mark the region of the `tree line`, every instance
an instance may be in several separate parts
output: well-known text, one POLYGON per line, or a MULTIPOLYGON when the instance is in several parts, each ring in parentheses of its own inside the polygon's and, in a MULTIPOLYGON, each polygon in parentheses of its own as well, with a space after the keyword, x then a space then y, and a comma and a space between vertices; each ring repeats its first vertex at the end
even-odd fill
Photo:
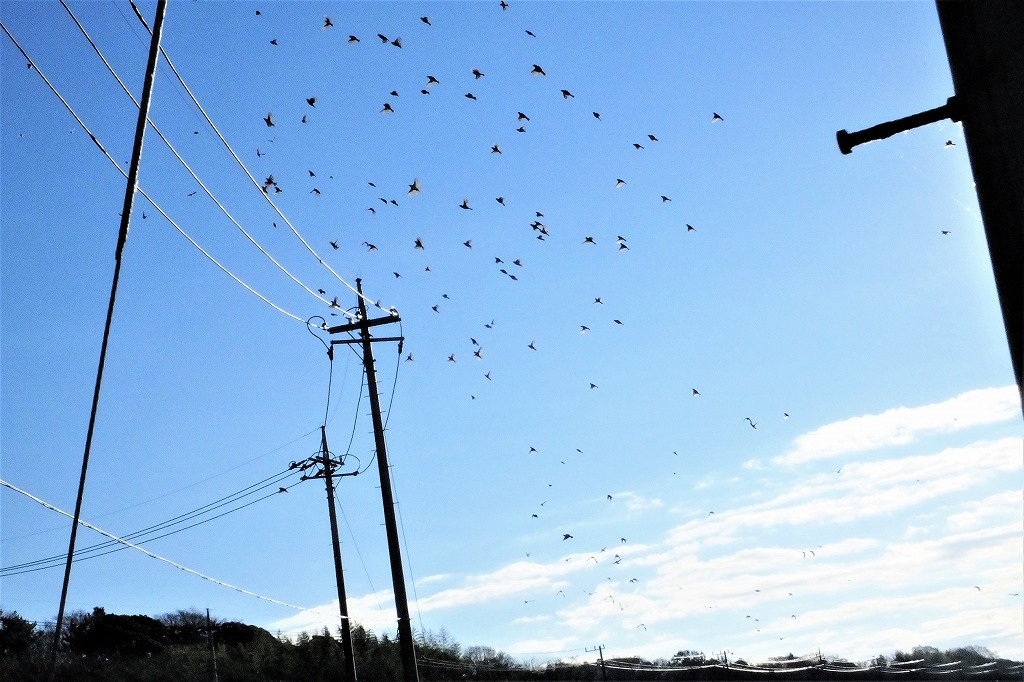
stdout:
MULTIPOLYGON (((112 614, 97 606, 92 612, 74 612, 65 619, 54 680, 150 681, 213 680, 219 682, 302 681, 342 680, 344 652, 339 638, 326 629, 316 634, 302 633, 293 638, 279 636, 257 626, 213 618, 198 610, 182 610, 158 616, 112 614)), ((1024 679, 1022 663, 1000 659, 983 647, 965 647, 943 651, 930 647, 916 647, 911 651, 877 656, 868 667, 859 667, 842 659, 819 660, 797 659, 791 654, 751 668, 743 661, 686 650, 666 659, 650 661, 636 657, 609 659, 604 664, 567 662, 530 665, 488 646, 461 646, 444 630, 415 633, 417 663, 420 680, 626 680, 683 679, 707 681, 741 680, 750 674, 762 680, 766 671, 797 680, 866 679, 892 678, 886 672, 898 672, 900 678, 924 679, 930 672, 954 673, 955 678, 1024 679)), ((49 680, 54 633, 52 625, 37 625, 12 612, 0 611, 0 680, 49 680)), ((402 679, 399 642, 356 624, 351 631, 355 666, 359 680, 370 682, 402 679)))

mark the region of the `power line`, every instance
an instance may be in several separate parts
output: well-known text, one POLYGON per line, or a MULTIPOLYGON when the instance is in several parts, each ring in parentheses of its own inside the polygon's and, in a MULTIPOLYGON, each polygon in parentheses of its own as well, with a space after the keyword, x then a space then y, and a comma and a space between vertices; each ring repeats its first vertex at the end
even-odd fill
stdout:
MULTIPOLYGON (((225 146, 229 153, 253 184, 277 214, 284 221, 295 236, 317 261, 345 286, 368 304, 387 312, 381 305, 365 296, 337 273, 313 248, 271 198, 251 173, 222 134, 191 91, 174 65, 166 51, 161 47, 160 52, 173 73, 213 131, 225 146)), ((148 31, 149 29, 136 7, 136 14, 148 31)), ((351 319, 355 318, 346 313, 351 319)), ((134 2, 130 3, 135 8, 134 2)))
MULTIPOLYGON (((126 539, 134 540, 186 522, 194 518, 238 501, 268 487, 274 486, 286 479, 298 474, 296 470, 286 470, 212 502, 164 521, 122 536, 126 539)), ((0 568, 0 575, 14 575, 56 567, 56 560, 63 560, 65 555, 56 555, 46 558, 0 568)), ((206 519, 138 543, 143 544, 187 530, 241 510, 256 503, 277 495, 278 491, 274 492, 206 519)), ((98 557, 110 553, 100 551, 118 543, 111 540, 83 548, 75 551, 74 560, 79 561, 98 557)), ((120 547, 112 551, 121 551, 126 547, 120 547)))
MULTIPOLYGON (((300 611, 316 611, 318 610, 299 606, 280 600, 262 595, 231 584, 202 573, 172 560, 149 551, 137 545, 97 527, 81 519, 77 519, 79 524, 126 546, 174 567, 208 581, 261 600, 277 604, 300 611)), ((70 518, 74 518, 71 514, 49 503, 6 481, 0 479, 0 485, 29 498, 48 509, 70 518)))
MULTIPOLYGON (((219 201, 202 181, 151 119, 147 117, 147 121, 154 131, 177 159, 221 211, 255 247, 289 278, 313 296, 325 304, 331 303, 299 279, 280 263, 256 241, 219 201)), ((110 65, 95 43, 64 0, 60 0, 62 5, 109 72, 137 107, 139 103, 110 65)))
MULTIPOLYGON (((195 247, 215 265, 243 287, 279 312, 299 322, 304 322, 302 318, 285 310, 261 294, 228 269, 201 246, 187 233, 139 186, 137 192, 148 200, 155 210, 159 213, 181 234, 195 247)), ((104 147, 96 136, 42 72, 2 22, 0 22, 0 27, 25 58, 32 68, 71 114, 112 165, 127 179, 128 175, 104 147)))

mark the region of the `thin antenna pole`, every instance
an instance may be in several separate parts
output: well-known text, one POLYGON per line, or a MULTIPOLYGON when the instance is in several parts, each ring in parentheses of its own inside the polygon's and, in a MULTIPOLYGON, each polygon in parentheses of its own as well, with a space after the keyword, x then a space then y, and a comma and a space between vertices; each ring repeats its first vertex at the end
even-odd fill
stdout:
POLYGON ((55 673, 75 545, 80 517, 92 440, 95 425, 106 354, 115 303, 123 250, 128 234, 131 212, 138 181, 138 173, 152 92, 167 1, 158 0, 147 67, 140 104, 133 151, 127 183, 115 256, 115 265, 96 379, 73 520, 51 655, 51 678, 55 673))

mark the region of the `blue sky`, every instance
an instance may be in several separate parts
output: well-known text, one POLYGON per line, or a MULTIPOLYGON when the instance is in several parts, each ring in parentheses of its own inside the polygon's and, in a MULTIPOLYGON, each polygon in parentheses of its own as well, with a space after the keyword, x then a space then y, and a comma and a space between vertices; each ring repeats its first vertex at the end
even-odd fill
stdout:
MULTIPOLYGON (((271 174, 281 190, 264 195, 237 165, 168 68, 160 64, 150 118, 234 219, 281 267, 248 241, 149 129, 140 174, 140 187, 195 241, 276 309, 219 270, 139 194, 125 252, 82 517, 114 535, 129 535, 266 480, 244 509, 143 546, 167 560, 273 601, 233 590, 130 549, 74 564, 68 608, 154 614, 193 607, 286 633, 338 625, 323 486, 274 476, 317 451, 325 409, 331 450, 367 472, 339 483, 342 547, 351 614, 371 629, 393 633, 395 620, 369 411, 357 356, 340 347, 332 366, 304 321, 357 303, 347 286, 360 277, 369 300, 399 309, 404 349, 382 342, 375 349, 415 629, 447 631, 463 645, 486 644, 528 660, 621 655, 668 657, 680 649, 729 652, 749 660, 818 651, 859 661, 900 648, 977 644, 1022 659, 1022 422, 961 128, 948 120, 840 155, 833 135, 937 106, 954 93, 932 3, 510 3, 250 3, 172 2, 162 44, 187 85, 259 185, 271 174)), ((125 182, 5 35, 2 41, 2 480, 57 507, 73 511, 125 182)), ((14 1, 0 10, 3 23, 119 164, 127 169, 137 111, 60 4, 14 1)), ((21 573, 10 567, 67 552, 68 520, 11 488, 2 488, 2 607, 43 622, 57 613, 62 567, 21 573)), ((124 2, 79 2, 69 7, 133 94, 140 91, 149 37, 124 2)), ((83 529, 79 548, 105 539, 83 529)))

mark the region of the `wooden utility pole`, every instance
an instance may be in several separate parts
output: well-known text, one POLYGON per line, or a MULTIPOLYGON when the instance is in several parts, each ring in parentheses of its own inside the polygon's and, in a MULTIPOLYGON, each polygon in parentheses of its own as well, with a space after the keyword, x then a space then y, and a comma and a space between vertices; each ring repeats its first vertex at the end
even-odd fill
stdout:
MULTIPOLYGON (((334 565, 341 623, 341 634, 344 657, 345 680, 356 682, 357 678, 354 659, 354 654, 342 564, 335 505, 335 494, 333 481, 334 469, 342 463, 332 458, 328 447, 326 435, 326 425, 321 425, 321 455, 302 462, 302 468, 321 467, 312 474, 303 474, 302 480, 320 478, 325 479, 334 561, 334 565)), ((357 476, 358 470, 350 473, 343 473, 338 476, 357 476)))
POLYGON ((398 341, 401 347, 403 337, 391 337, 371 338, 370 327, 401 321, 396 312, 384 318, 368 319, 366 304, 362 294, 361 279, 356 278, 360 319, 351 323, 329 328, 328 333, 332 334, 359 331, 359 339, 332 340, 331 344, 361 343, 363 351, 362 355, 366 377, 372 417, 386 531, 389 550, 397 616, 398 632, 404 682, 418 682, 418 673, 400 547, 383 425, 381 414, 372 349, 372 342, 398 341))
POLYGON ((606 682, 607 680, 607 675, 605 666, 605 662, 603 656, 603 645, 598 645, 597 647, 584 650, 588 652, 598 651, 602 675, 602 679, 606 682))

